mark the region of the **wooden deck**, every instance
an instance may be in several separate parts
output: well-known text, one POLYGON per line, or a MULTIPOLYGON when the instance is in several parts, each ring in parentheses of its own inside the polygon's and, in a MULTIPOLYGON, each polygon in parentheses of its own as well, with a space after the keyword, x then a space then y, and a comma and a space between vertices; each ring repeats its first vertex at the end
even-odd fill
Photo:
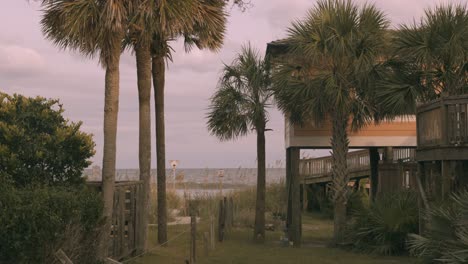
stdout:
MULTIPOLYGON (((332 159, 331 155, 326 157, 323 157, 311 159, 302 159, 299 166, 301 182, 306 184, 323 183, 331 182, 332 178, 332 159)), ((365 178, 369 177, 371 172, 370 167, 370 159, 368 150, 361 150, 359 151, 349 152, 347 156, 348 162, 348 171, 350 180, 355 179, 365 178)), ((415 149, 401 148, 394 148, 392 157, 389 157, 386 163, 395 164, 395 166, 405 163, 413 163, 415 160, 415 149)))

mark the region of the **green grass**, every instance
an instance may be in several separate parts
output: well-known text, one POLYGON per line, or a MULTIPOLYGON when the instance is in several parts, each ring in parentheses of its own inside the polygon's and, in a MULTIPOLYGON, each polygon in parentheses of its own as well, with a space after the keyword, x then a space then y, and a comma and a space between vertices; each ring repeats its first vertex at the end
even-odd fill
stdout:
MULTIPOLYGON (((226 236, 226 240, 222 243, 217 243, 215 251, 210 252, 206 257, 203 252, 202 232, 206 229, 206 225, 201 224, 199 227, 199 238, 197 251, 198 255, 197 263, 202 264, 249 264, 277 263, 294 264, 311 263, 330 264, 334 263, 361 264, 366 264, 415 263, 414 259, 403 257, 384 257, 359 254, 335 248, 330 248, 326 246, 331 237, 333 229, 332 222, 328 219, 323 218, 317 215, 306 214, 303 218, 303 247, 298 249, 287 247, 282 247, 279 242, 281 231, 267 232, 267 242, 263 245, 253 244, 251 239, 252 233, 250 229, 234 229, 226 236)), ((168 247, 162 248, 157 248, 151 253, 130 263, 139 264, 167 263, 182 264, 189 255, 189 233, 186 233, 170 242, 168 247)), ((176 235, 189 228, 189 226, 169 226, 169 238, 173 238, 176 235)), ((154 230, 150 235, 152 245, 155 245, 156 237, 154 230)))

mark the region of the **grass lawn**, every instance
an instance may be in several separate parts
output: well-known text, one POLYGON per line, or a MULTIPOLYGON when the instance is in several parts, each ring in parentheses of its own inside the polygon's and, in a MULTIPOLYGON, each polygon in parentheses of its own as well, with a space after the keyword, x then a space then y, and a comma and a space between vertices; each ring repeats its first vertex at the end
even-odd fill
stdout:
MULTIPOLYGON (((201 240, 197 245, 197 263, 202 264, 239 264, 250 263, 254 264, 273 263, 297 264, 308 263, 328 264, 335 263, 360 264, 366 264, 415 263, 414 259, 402 257, 390 257, 372 256, 363 254, 359 254, 338 249, 325 247, 330 238, 333 230, 332 222, 315 215, 305 215, 303 218, 303 239, 304 243, 303 247, 299 249, 281 246, 279 240, 281 231, 267 232, 267 243, 264 245, 258 245, 251 242, 252 231, 249 229, 234 229, 226 236, 226 240, 222 243, 216 244, 216 250, 209 253, 206 257, 203 252, 203 244, 201 240)), ((157 248, 151 253, 143 257, 135 259, 132 263, 137 264, 172 263, 183 264, 189 255, 189 232, 175 239, 166 248, 157 248)), ((173 238, 176 235, 189 228, 188 224, 187 226, 169 226, 169 238, 173 238)), ((156 239, 156 234, 151 231, 151 242, 154 246, 156 239)), ((204 230, 205 226, 200 225, 200 232, 204 230)))

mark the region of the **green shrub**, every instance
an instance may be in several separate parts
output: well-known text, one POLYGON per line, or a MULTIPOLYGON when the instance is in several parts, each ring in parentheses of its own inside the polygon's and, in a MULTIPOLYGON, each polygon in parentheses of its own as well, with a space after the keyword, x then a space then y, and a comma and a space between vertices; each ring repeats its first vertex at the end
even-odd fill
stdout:
POLYGON ((384 255, 394 255, 406 253, 406 243, 408 234, 418 232, 419 215, 417 194, 410 192, 398 192, 381 195, 377 198, 375 202, 355 213, 350 225, 348 226, 347 237, 355 250, 384 255))
POLYGON ((368 208, 369 206, 369 196, 364 188, 359 189, 359 190, 351 192, 350 197, 349 195, 347 206, 347 213, 350 217, 351 216, 364 210, 368 208))
POLYGON ((266 210, 267 212, 271 212, 274 216, 280 216, 281 218, 285 218, 286 213, 287 209, 287 203, 286 205, 287 197, 286 190, 284 182, 280 181, 279 183, 271 184, 267 186, 266 193, 266 210))
POLYGON ((94 143, 91 135, 80 131, 81 123, 71 122, 63 117, 64 110, 58 100, 50 100, 40 97, 30 98, 19 95, 10 96, 0 92, 0 171, 11 179, 17 187, 23 187, 32 184, 61 185, 74 185, 83 183, 82 170, 90 165, 89 158, 94 155, 94 143))
POLYGON ((411 235, 408 243, 411 254, 420 258, 427 263, 442 263, 455 264, 468 263, 468 190, 458 194, 453 194, 448 204, 437 206, 432 206, 429 210, 425 212, 425 216, 427 225, 422 235, 411 235))
POLYGON ((85 188, 73 189, 58 187, 33 186, 19 189, 9 185, 2 184, 0 190, 0 238, 0 263, 54 263, 54 253, 59 249, 63 249, 75 263, 95 263, 95 250, 100 228, 102 208, 102 201, 98 194, 85 188))

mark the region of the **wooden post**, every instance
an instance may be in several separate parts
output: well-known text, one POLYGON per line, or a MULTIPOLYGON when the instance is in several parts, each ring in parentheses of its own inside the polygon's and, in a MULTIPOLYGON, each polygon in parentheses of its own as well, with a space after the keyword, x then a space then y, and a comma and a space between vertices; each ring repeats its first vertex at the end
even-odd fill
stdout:
POLYGON ((230 220, 230 227, 232 228, 234 224, 234 204, 233 199, 231 196, 229 199, 230 207, 229 205, 230 210, 230 214, 229 212, 230 217, 229 222, 230 220))
POLYGON ((441 186, 442 186, 441 191, 441 198, 445 200, 449 195, 450 194, 451 186, 452 170, 451 161, 445 161, 447 160, 443 161, 442 160, 441 186))
POLYGON ((387 163, 393 163, 394 158, 393 155, 393 148, 391 147, 385 147, 384 152, 384 161, 387 163))
POLYGON ((441 138, 443 147, 444 146, 447 146, 449 142, 449 128, 449 124, 448 107, 445 103, 443 98, 444 97, 440 98, 440 114, 441 134, 442 138, 441 138))
POLYGON ((224 213, 225 212, 224 207, 224 201, 222 200, 220 200, 219 208, 218 223, 218 241, 221 242, 223 241, 224 237, 225 218, 224 213))
POLYGON ((230 212, 231 212, 229 200, 225 197, 224 196, 225 210, 225 225, 227 230, 229 231, 230 227, 231 227, 230 222, 230 212))
POLYGON ((288 231, 288 237, 290 240, 290 230, 292 219, 292 210, 291 189, 291 173, 292 175, 291 168, 291 150, 289 147, 286 151, 286 184, 287 204, 286 228, 288 231))
POLYGON ((105 264, 122 264, 122 263, 110 258, 108 258, 105 260, 105 264))
POLYGON ((62 249, 60 249, 55 253, 55 257, 59 260, 61 264, 73 264, 73 263, 68 257, 62 249))
POLYGON ((203 233, 204 255, 207 256, 209 255, 209 250, 210 246, 209 241, 209 232, 205 232, 203 233))
POLYGON ((191 215, 191 238, 190 257, 190 264, 195 264, 196 262, 196 217, 193 206, 190 211, 191 215))
POLYGON ((375 147, 371 147, 370 149, 369 147, 370 170, 370 200, 374 202, 377 195, 379 187, 379 164, 380 156, 378 150, 379 149, 375 147))
POLYGON ((138 227, 140 227, 143 223, 143 218, 149 216, 145 215, 144 214, 146 210, 141 206, 145 203, 141 202, 145 199, 144 193, 144 189, 142 185, 143 184, 138 184, 136 189, 135 200, 135 217, 134 222, 135 242, 135 246, 137 254, 141 254, 145 249, 143 243, 142 245, 143 240, 142 238, 143 234, 141 233, 142 229, 138 227))
POLYGON ((214 218, 212 214, 210 217, 210 249, 213 250, 215 249, 215 229, 214 218))
POLYGON ((224 226, 223 227, 224 231, 224 235, 226 235, 226 231, 229 227, 228 226, 228 206, 227 197, 223 197, 223 222, 224 226))
POLYGON ((417 175, 417 183, 420 195, 419 198, 419 234, 422 234, 424 230, 425 220, 423 211, 429 209, 429 206, 424 186, 425 178, 425 171, 424 162, 418 162, 417 175))
MULTIPOLYGON (((123 187, 118 188, 119 197, 118 218, 119 216, 118 222, 119 220, 118 227, 119 231, 118 229, 119 239, 118 237, 119 242, 118 255, 117 255, 119 258, 126 255, 125 236, 125 188, 123 187)), ((142 210, 145 211, 147 210, 142 210)))
POLYGON ((290 237, 293 242, 294 247, 301 247, 301 219, 302 221, 300 202, 301 199, 300 194, 300 185, 299 170, 300 148, 291 148, 291 161, 290 159, 291 165, 291 212, 292 220, 291 218, 290 237))

